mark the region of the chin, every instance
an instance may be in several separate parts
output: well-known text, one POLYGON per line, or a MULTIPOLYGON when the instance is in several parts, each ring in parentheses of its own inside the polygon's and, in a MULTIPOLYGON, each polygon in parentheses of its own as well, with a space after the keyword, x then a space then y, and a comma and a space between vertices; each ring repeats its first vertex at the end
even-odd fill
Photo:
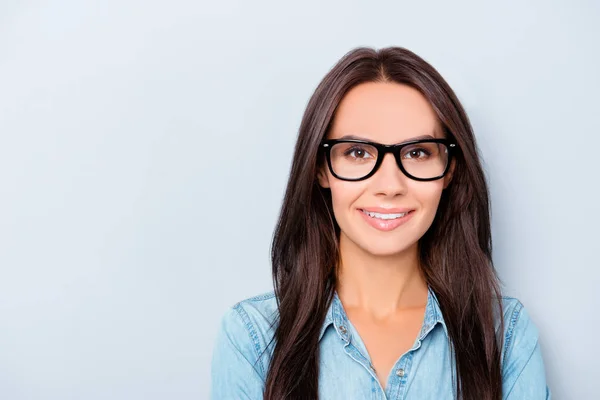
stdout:
POLYGON ((410 249, 413 246, 399 244, 396 240, 396 242, 385 243, 382 241, 376 242, 372 241, 363 245, 359 245, 364 251, 374 256, 381 257, 385 257, 394 256, 402 253, 410 249))

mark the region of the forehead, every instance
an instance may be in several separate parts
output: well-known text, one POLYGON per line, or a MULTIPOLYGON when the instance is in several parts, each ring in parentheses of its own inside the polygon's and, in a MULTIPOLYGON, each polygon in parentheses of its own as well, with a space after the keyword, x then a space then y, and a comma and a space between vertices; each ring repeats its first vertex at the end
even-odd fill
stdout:
POLYGON ((389 144, 399 143, 423 135, 430 135, 434 137, 443 137, 437 116, 431 105, 419 91, 409 86, 393 82, 370 82, 360 84, 348 91, 338 106, 333 121, 328 138, 335 139, 348 135, 355 136, 382 143, 389 144))

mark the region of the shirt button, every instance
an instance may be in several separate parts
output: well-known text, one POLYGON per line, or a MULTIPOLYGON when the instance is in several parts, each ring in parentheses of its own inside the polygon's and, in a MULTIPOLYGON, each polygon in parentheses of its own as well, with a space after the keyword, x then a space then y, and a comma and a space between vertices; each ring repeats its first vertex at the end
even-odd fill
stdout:
POLYGON ((401 368, 399 368, 398 370, 397 368, 396 374, 397 376, 402 377, 405 375, 405 371, 401 368))
POLYGON ((339 328, 340 332, 343 334, 347 333, 346 332, 346 330, 345 326, 341 325, 339 328))

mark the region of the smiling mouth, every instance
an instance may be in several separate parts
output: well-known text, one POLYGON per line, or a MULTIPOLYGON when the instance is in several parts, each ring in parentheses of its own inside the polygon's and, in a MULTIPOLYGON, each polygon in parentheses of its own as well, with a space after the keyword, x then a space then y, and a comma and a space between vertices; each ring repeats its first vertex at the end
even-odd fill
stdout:
POLYGON ((360 209, 361 212, 369 216, 369 217, 376 218, 384 220, 392 220, 404 217, 405 216, 414 211, 415 210, 411 210, 407 212, 401 213, 383 213, 367 211, 362 209, 360 209))
POLYGON ((357 209, 361 214, 363 219, 372 227, 380 231, 389 232, 387 231, 392 231, 408 222, 412 217, 415 210, 399 213, 384 213, 362 210, 364 209, 357 209))

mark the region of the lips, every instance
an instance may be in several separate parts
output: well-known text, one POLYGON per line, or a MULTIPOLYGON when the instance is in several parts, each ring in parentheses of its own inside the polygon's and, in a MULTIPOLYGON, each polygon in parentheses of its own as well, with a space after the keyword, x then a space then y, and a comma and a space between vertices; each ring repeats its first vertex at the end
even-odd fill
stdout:
POLYGON ((386 212, 376 211, 371 211, 376 213, 385 214, 393 214, 408 213, 401 217, 390 219, 383 219, 375 217, 370 216, 362 211, 364 210, 368 211, 375 210, 381 210, 381 208, 369 208, 367 209, 357 209, 357 210, 365 221, 371 226, 376 229, 384 232, 391 231, 397 228, 405 223, 411 219, 414 213, 414 210, 406 209, 386 209, 385 208, 386 212), (390 210, 404 210, 397 212, 390 212, 390 210))

